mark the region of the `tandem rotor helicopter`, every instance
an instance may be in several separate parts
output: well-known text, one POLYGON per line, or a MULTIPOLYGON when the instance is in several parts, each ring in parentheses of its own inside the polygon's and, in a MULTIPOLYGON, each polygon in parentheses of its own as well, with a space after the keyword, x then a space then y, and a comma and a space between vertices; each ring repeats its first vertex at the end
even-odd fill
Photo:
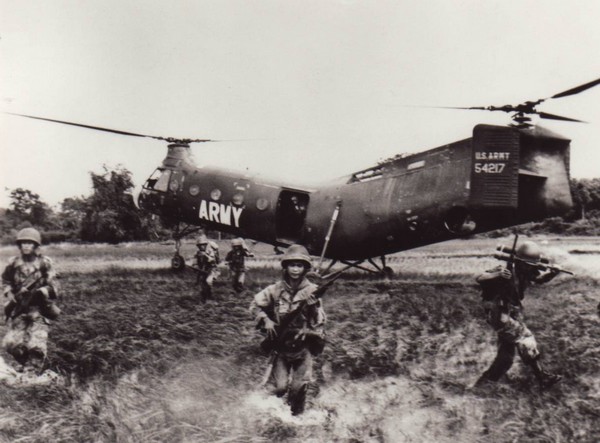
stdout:
POLYGON ((598 79, 546 98, 514 105, 479 107, 443 107, 449 109, 497 111, 511 113, 512 122, 509 126, 475 125, 472 137, 418 153, 393 158, 319 186, 289 186, 276 181, 265 180, 208 166, 197 166, 192 159, 190 143, 211 143, 211 139, 177 139, 140 134, 70 122, 20 114, 14 115, 130 136, 158 139, 168 142, 166 158, 142 186, 137 203, 140 208, 179 222, 175 232, 176 250, 171 263, 174 270, 183 270, 186 264, 179 252, 181 238, 202 229, 210 229, 270 244, 278 247, 298 243, 304 245, 312 255, 331 260, 327 271, 338 262, 370 272, 387 273, 392 271, 386 264, 386 255, 471 234, 479 233, 563 214, 572 207, 569 183, 569 161, 570 139, 531 124, 531 114, 546 119, 575 122, 579 120, 538 111, 536 107, 546 100, 574 95, 600 84, 598 79))

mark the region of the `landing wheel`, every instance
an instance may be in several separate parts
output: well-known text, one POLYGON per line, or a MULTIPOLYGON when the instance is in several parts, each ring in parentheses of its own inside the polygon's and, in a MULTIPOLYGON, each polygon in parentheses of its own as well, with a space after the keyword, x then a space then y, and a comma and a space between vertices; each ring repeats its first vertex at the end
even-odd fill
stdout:
POLYGON ((391 278, 394 274, 394 272, 392 268, 388 266, 384 266, 381 272, 381 273, 383 277, 387 278, 391 278))
POLYGON ((177 253, 176 253, 171 260, 171 267, 174 272, 182 272, 185 268, 185 260, 182 256, 177 253))

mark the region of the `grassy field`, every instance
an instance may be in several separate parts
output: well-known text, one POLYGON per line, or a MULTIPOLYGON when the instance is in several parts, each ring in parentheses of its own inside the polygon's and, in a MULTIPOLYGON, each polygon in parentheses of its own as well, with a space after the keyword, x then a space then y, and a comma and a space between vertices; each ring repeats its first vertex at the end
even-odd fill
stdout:
MULTIPOLYGON (((600 433, 600 322, 595 308, 600 300, 600 242, 596 240, 539 238, 557 262, 577 273, 577 277, 561 276, 545 286, 533 287, 525 301, 528 326, 536 335, 549 370, 563 374, 564 382, 547 392, 539 392, 530 373, 517 361, 508 380, 483 393, 470 388, 495 355, 495 336, 483 320, 474 276, 497 263, 490 255, 497 243, 510 244, 510 239, 480 239, 450 242, 393 255, 389 263, 398 273, 387 280, 352 272, 332 286, 324 301, 328 317, 328 344, 316 367, 321 390, 304 416, 293 418, 280 400, 257 388, 268 360, 257 350, 260 337, 247 310, 253 293, 278 278, 277 258, 267 245, 256 245, 246 294, 236 295, 229 288, 226 269, 215 289, 218 300, 200 304, 192 273, 174 275, 167 269, 172 246, 154 244, 108 245, 57 245, 44 248, 61 273, 64 296, 61 302, 64 316, 51 327, 49 356, 51 367, 63 375, 63 383, 18 389, 0 384, 0 442, 82 441, 107 442, 331 442, 596 442, 600 433)), ((4 264, 15 248, 0 248, 0 258, 4 264)), ((183 244, 185 256, 193 255, 194 243, 183 244)))

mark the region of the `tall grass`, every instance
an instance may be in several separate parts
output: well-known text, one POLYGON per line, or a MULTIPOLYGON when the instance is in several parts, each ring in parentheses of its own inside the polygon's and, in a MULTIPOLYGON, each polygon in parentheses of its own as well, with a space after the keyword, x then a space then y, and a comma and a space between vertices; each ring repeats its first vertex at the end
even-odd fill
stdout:
MULTIPOLYGON (((561 277, 546 285, 533 288, 525 301, 527 321, 539 341, 548 368, 565 376, 564 382, 547 392, 539 392, 531 373, 517 361, 507 381, 482 392, 469 389, 495 355, 495 336, 482 320, 478 290, 472 276, 489 266, 485 259, 473 259, 468 268, 454 267, 465 257, 446 262, 427 262, 428 269, 399 275, 387 280, 357 273, 340 278, 323 299, 329 317, 326 349, 316 362, 320 391, 303 417, 292 417, 284 402, 257 388, 268 359, 257 350, 260 339, 247 309, 253 293, 280 277, 275 265, 252 268, 247 292, 239 296, 229 288, 225 273, 214 289, 218 299, 202 305, 190 273, 176 275, 165 269, 130 269, 112 266, 100 272, 88 269, 63 272, 63 317, 51 327, 49 365, 64 376, 61 384, 23 388, 0 386, 0 437, 5 441, 234 442, 296 441, 393 442, 410 441, 521 442, 596 441, 600 431, 600 351, 597 341, 600 323, 595 311, 600 297, 596 279, 561 277)), ((413 260, 433 260, 414 251, 413 260)), ((474 253, 467 249, 450 251, 462 255, 474 253)))

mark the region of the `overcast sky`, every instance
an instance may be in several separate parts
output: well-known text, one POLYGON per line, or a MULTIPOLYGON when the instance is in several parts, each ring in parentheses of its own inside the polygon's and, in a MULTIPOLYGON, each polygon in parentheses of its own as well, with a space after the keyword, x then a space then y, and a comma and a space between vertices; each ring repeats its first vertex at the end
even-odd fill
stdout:
MULTIPOLYGON (((420 108, 410 106, 498 106, 546 97, 600 77, 600 1, 469 1, 248 1, 126 1, 48 1, 0 0, 0 110, 58 119, 152 135, 218 139, 221 143, 195 145, 193 149, 199 163, 220 165, 266 176, 274 175, 294 181, 319 181, 363 168, 401 152, 414 152, 468 137, 476 123, 507 124, 509 116, 499 113, 420 108)), ((0 114, 0 207, 8 206, 8 189, 23 187, 38 193, 51 206, 69 196, 90 194, 89 171, 101 172, 103 164, 126 166, 139 186, 164 158, 166 150, 163 142, 99 132, 0 114)), ((543 120, 544 126, 572 139, 571 164, 573 177, 600 177, 600 85, 581 94, 544 103, 539 110, 590 121, 590 125, 543 120)))

